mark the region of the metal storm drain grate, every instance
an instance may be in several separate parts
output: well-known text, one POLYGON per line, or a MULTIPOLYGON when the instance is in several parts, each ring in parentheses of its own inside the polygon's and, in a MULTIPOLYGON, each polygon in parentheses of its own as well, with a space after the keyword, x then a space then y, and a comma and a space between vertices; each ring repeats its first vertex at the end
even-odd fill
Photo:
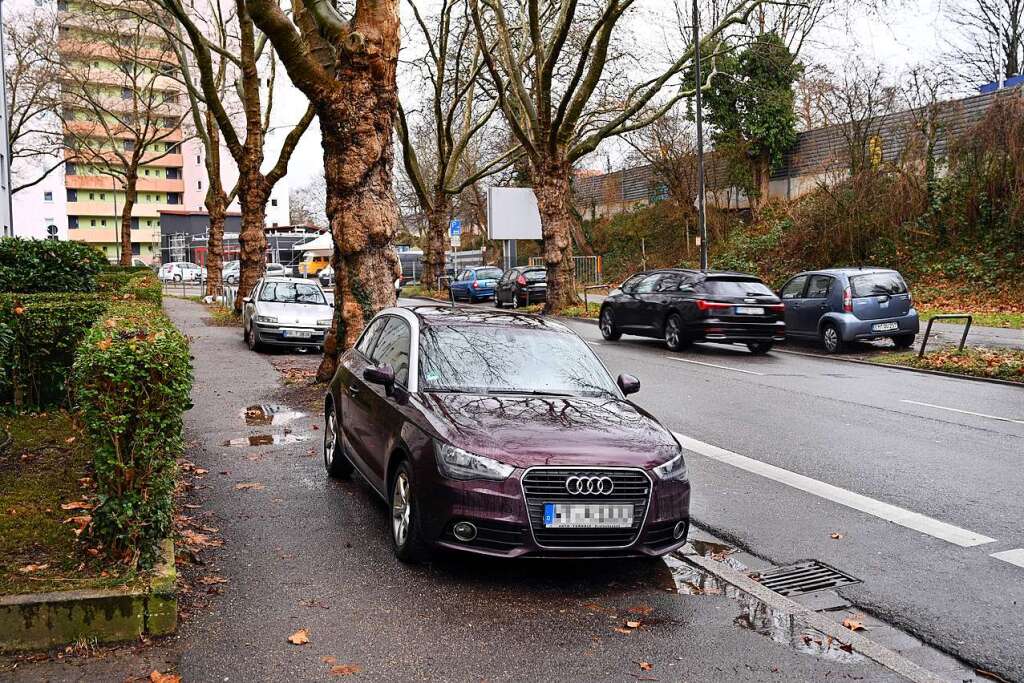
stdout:
POLYGON ((812 560, 770 570, 761 573, 757 580, 764 586, 784 596, 801 595, 821 590, 833 588, 859 583, 860 580, 816 560, 812 560))

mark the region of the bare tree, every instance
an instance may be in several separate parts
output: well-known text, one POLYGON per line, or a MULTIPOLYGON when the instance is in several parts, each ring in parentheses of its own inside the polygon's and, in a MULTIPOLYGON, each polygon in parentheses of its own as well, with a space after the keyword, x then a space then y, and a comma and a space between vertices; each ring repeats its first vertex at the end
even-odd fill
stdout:
POLYGON ((290 223, 297 225, 312 225, 318 227, 325 227, 329 224, 326 213, 326 181, 323 173, 321 172, 301 186, 291 188, 289 201, 290 213, 290 223))
POLYGON ((265 55, 266 38, 259 36, 245 0, 235 0, 233 15, 223 16, 216 0, 212 3, 214 40, 204 30, 191 5, 187 8, 178 0, 159 0, 161 6, 173 15, 187 37, 187 41, 171 41, 177 50, 188 49, 199 83, 190 78, 184 79, 190 98, 206 107, 212 114, 222 139, 238 167, 239 174, 237 191, 242 213, 239 241, 241 262, 235 310, 240 313, 243 301, 264 273, 266 260, 266 203, 275 184, 285 175, 291 155, 316 113, 311 103, 285 138, 275 163, 269 171, 263 172, 265 145, 273 104, 273 88, 276 69, 273 54, 265 55), (240 118, 233 116, 222 86, 218 85, 219 64, 225 62, 228 66, 241 112, 240 118), (261 92, 260 64, 265 64, 268 72, 266 99, 261 92), (237 40, 229 35, 229 30, 237 31, 237 40))
MULTIPOLYGON (((606 139, 640 129, 661 117, 679 100, 693 93, 693 87, 680 77, 691 64, 695 46, 683 43, 666 65, 652 73, 645 59, 625 60, 623 39, 626 29, 625 15, 634 8, 635 0, 593 0, 585 3, 574 0, 517 0, 509 3, 496 0, 469 0, 479 43, 495 47, 482 52, 506 120, 526 157, 541 216, 548 287, 546 310, 554 313, 576 302, 572 253, 573 236, 581 232, 572 205, 570 178, 573 164, 596 149, 606 139)), ((730 27, 745 23, 763 0, 737 0, 704 32, 709 42, 717 41, 730 27)))
POLYGON ((7 112, 9 123, 10 168, 13 178, 11 195, 41 182, 64 163, 60 113, 61 109, 59 82, 60 70, 51 57, 57 52, 57 15, 49 8, 35 7, 29 10, 7 14, 3 28, 6 61, 4 65, 7 88, 7 112))
POLYGON ((121 208, 120 263, 127 266, 132 264, 131 234, 132 213, 136 200, 140 168, 172 154, 180 154, 182 121, 189 111, 180 101, 180 87, 170 75, 177 67, 175 55, 150 24, 141 20, 123 4, 109 4, 99 0, 85 0, 71 23, 61 26, 60 51, 50 56, 61 75, 65 143, 77 173, 102 175, 111 178, 111 191, 124 190, 124 201, 121 208))
POLYGON ((326 209, 334 244, 333 266, 336 275, 334 324, 325 342, 323 359, 317 377, 323 382, 333 376, 339 352, 353 345, 372 314, 396 301, 392 280, 401 272, 393 244, 397 223, 397 210, 393 187, 393 128, 398 102, 396 76, 399 45, 399 0, 357 0, 337 6, 322 0, 293 0, 290 17, 275 0, 245 0, 255 22, 272 43, 293 82, 313 103, 320 121, 327 195, 326 209))
POLYGON ((427 48, 426 54, 411 65, 428 84, 427 105, 421 113, 423 135, 413 135, 408 117, 400 102, 396 130, 402 145, 404 168, 426 218, 422 281, 432 286, 443 273, 445 254, 448 250, 448 224, 452 216, 453 198, 482 178, 511 164, 521 152, 515 147, 484 163, 473 163, 472 173, 467 171, 466 157, 480 138, 497 107, 497 100, 479 80, 483 65, 482 50, 465 9, 465 0, 443 0, 436 17, 424 19, 413 0, 408 0, 418 30, 427 48))
POLYGON ((947 7, 947 17, 960 31, 960 35, 951 41, 953 54, 961 66, 964 76, 971 81, 983 83, 1019 75, 1024 67, 1024 0, 962 0, 947 7))
POLYGON ((935 68, 931 65, 914 67, 907 74, 902 85, 900 95, 911 129, 910 146, 919 144, 924 166, 925 195, 928 207, 932 207, 935 201, 937 177, 938 149, 939 141, 946 137, 946 113, 948 106, 944 105, 945 96, 954 90, 955 82, 952 73, 935 68))

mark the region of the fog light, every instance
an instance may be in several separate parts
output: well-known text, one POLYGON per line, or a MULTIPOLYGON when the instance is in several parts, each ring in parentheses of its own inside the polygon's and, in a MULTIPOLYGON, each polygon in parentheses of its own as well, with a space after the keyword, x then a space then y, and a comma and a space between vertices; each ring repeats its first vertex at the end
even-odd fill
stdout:
POLYGON ((459 540, 463 542, 469 542, 476 538, 477 532, 476 526, 469 522, 462 521, 455 524, 453 528, 453 535, 459 540))
POLYGON ((675 526, 673 530, 673 536, 675 540, 679 540, 685 537, 687 529, 687 525, 685 521, 679 521, 675 526))

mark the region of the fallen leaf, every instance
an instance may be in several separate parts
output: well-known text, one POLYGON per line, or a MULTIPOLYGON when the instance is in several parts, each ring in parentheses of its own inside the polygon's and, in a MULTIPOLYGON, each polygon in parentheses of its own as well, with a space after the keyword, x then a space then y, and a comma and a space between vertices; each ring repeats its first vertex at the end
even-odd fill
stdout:
POLYGON ((335 665, 337 662, 336 658, 332 656, 324 656, 320 658, 322 662, 329 665, 335 665))
POLYGON ((294 645, 303 645, 309 643, 308 633, 308 629, 300 629, 288 637, 287 641, 294 645))
POLYGON ((830 536, 832 540, 839 540, 843 538, 843 534, 837 532, 833 532, 830 536))
POLYGON ((637 614, 644 616, 650 615, 654 609, 652 607, 645 605, 640 605, 638 606, 630 607, 628 610, 630 613, 637 614))
POLYGON ((204 475, 208 473, 208 470, 201 468, 196 468, 192 471, 197 475, 200 476, 204 475))
POLYGON ((842 626, 852 631, 866 630, 866 628, 861 621, 849 617, 842 620, 842 626))
POLYGON ((24 573, 30 573, 38 571, 47 569, 50 564, 27 564, 19 569, 19 572, 24 573))
POLYGON ((975 673, 980 676, 987 679, 997 681, 1001 683, 1009 683, 1005 678, 994 672, 989 671, 982 669, 976 669, 975 673))
POLYGON ((245 482, 234 485, 235 490, 263 490, 264 486, 257 482, 245 482))
POLYGON ((222 577, 218 576, 204 576, 199 579, 199 582, 205 585, 223 584, 228 582, 228 580, 222 577))
POLYGON ((613 630, 619 633, 627 635, 631 634, 633 631, 623 628, 619 627, 615 627, 613 630))
POLYGON ((625 623, 626 627, 633 629, 639 628, 641 625, 641 621, 637 620, 627 620, 625 623))
POLYGON ((638 663, 640 670, 647 672, 652 670, 653 666, 649 663, 645 661, 642 661, 638 663))
POLYGON ((91 510, 93 506, 83 501, 75 501, 67 503, 60 505, 61 509, 66 511, 73 510, 91 510))
POLYGON ((77 438, 73 436, 66 439, 65 438, 65 443, 70 445, 74 443, 76 439, 77 438))
POLYGON ((149 676, 150 683, 181 683, 181 676, 177 674, 164 674, 154 669, 149 676))
POLYGON ((359 673, 362 671, 361 666, 353 664, 344 664, 332 666, 329 672, 331 675, 338 676, 347 676, 359 673))
POLYGON ((105 351, 111 347, 112 343, 110 339, 104 338, 97 343, 99 349, 105 351))

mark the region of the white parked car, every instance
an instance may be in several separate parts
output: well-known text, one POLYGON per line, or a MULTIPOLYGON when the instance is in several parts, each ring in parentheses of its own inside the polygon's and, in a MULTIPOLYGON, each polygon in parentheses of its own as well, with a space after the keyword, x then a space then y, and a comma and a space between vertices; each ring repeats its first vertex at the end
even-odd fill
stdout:
POLYGON ((205 277, 205 269, 196 264, 189 262, 170 262, 162 265, 158 272, 158 278, 162 281, 172 281, 176 282, 185 281, 199 281, 205 277))
POLYGON ((244 298, 242 316, 244 338, 250 349, 255 351, 266 345, 320 348, 332 323, 334 309, 319 285, 308 280, 278 277, 266 277, 257 282, 249 296, 244 298))
MULTIPOLYGON (((224 264, 222 275, 222 279, 223 283, 231 285, 238 285, 240 274, 240 261, 231 261, 224 264)), ((290 267, 275 263, 266 263, 265 277, 291 277, 293 271, 290 267)))

